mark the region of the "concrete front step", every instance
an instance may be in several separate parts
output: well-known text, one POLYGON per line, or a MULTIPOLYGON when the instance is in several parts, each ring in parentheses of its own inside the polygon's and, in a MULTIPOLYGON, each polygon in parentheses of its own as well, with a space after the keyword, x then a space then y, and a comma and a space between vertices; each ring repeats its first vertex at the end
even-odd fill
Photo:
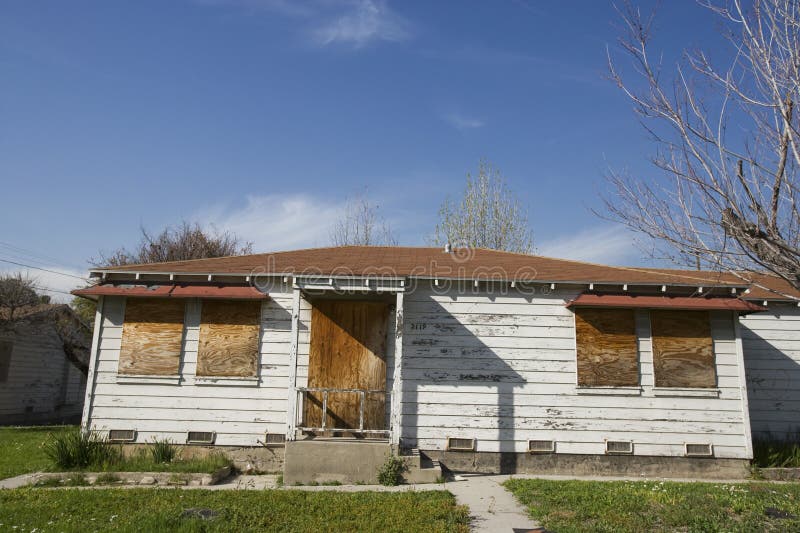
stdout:
MULTIPOLYGON (((319 484, 335 482, 346 484, 362 483, 367 484, 377 484, 377 471, 393 453, 391 443, 384 441, 344 440, 330 439, 311 439, 286 442, 285 450, 284 483, 288 486, 299 484, 319 484)), ((408 450, 401 457, 406 460, 407 469, 403 474, 404 482, 410 484, 433 483, 440 481, 442 477, 442 470, 438 461, 432 460, 415 450, 408 450)))
POLYGON ((404 482, 411 484, 434 483, 441 481, 443 476, 441 466, 438 460, 432 460, 423 454, 417 449, 412 449, 400 455, 406 460, 407 470, 403 473, 404 482))
POLYGON ((361 483, 370 484, 377 484, 377 473, 379 468, 393 452, 389 442, 376 441, 312 439, 287 442, 285 450, 284 481, 286 485, 334 482, 345 484, 361 483))

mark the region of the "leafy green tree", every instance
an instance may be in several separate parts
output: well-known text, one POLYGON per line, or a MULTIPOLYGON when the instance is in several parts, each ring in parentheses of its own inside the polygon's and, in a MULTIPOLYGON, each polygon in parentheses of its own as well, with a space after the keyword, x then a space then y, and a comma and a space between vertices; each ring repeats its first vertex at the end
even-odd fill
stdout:
POLYGON ((85 298, 76 297, 70 302, 70 306, 83 323, 93 329, 96 309, 96 301, 85 298))

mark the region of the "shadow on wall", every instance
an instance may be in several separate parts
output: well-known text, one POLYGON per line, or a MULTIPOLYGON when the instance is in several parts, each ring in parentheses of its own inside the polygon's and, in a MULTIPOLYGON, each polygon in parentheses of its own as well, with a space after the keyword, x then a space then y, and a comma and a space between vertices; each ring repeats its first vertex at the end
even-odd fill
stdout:
MULTIPOLYGON (((489 440, 488 436, 493 429, 498 442, 499 464, 487 466, 502 473, 516 473, 519 456, 515 450, 515 402, 515 389, 524 386, 525 380, 500 355, 513 353, 514 347, 489 347, 475 333, 480 332, 481 337, 510 339, 500 325, 484 319, 485 314, 469 315, 476 318, 459 319, 424 290, 406 294, 404 325, 403 380, 403 432, 401 445, 405 447, 417 447, 420 439, 437 439, 444 450, 448 437, 469 438, 477 437, 477 451, 481 451, 481 444, 489 440)), ((457 302, 460 296, 454 296, 450 301, 457 302)))
POLYGON ((795 434, 800 426, 800 322, 797 308, 774 310, 743 319, 741 331, 745 364, 750 419, 753 436, 782 440, 795 434))

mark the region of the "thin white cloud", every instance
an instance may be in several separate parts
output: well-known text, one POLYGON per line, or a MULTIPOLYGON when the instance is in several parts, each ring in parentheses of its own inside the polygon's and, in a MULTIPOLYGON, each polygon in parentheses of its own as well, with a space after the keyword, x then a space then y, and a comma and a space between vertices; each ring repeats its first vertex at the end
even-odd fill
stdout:
POLYGON ((343 14, 336 15, 316 28, 312 33, 313 40, 320 45, 329 45, 337 43, 348 44, 361 47, 373 41, 381 41, 396 42, 406 40, 410 37, 407 21, 395 13, 382 0, 360 0, 353 7, 343 14))
POLYGON ((291 195, 277 195, 249 196, 243 206, 232 208, 228 206, 218 206, 191 217, 205 227, 214 227, 222 231, 230 231, 244 241, 252 242, 254 252, 265 252, 328 245, 330 240, 330 229, 343 213, 345 201, 338 203, 324 200, 303 194, 291 195))
POLYGON ((634 235, 622 226, 614 225, 608 225, 581 231, 572 235, 553 237, 549 237, 537 247, 537 254, 550 257, 568 259, 614 265, 632 265, 641 264, 642 251, 636 245, 634 235))
POLYGON ((409 22, 390 8, 385 0, 192 0, 197 4, 222 8, 233 8, 251 15, 261 12, 273 13, 297 19, 303 19, 301 33, 315 45, 320 46, 343 44, 359 48, 375 41, 397 42, 409 39, 411 35, 409 22))
POLYGON ((459 113, 450 113, 442 116, 445 121, 456 129, 463 130, 475 129, 483 127, 485 125, 484 121, 476 118, 467 116, 459 113))
POLYGON ((268 11, 294 17, 308 17, 313 15, 317 12, 313 5, 309 2, 298 0, 193 0, 194 2, 202 5, 224 7, 233 7, 242 9, 251 14, 260 11, 268 11))

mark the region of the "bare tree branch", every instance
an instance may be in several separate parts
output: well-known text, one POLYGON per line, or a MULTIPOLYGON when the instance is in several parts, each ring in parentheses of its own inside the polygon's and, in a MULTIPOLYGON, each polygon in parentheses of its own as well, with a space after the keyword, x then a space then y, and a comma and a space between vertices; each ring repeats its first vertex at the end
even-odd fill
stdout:
POLYGON ((35 280, 31 278, 24 276, 20 273, 14 274, 5 274, 0 277, 0 309, 5 309, 8 313, 7 319, 10 323, 14 321, 14 314, 17 309, 28 306, 37 305, 40 301, 39 297, 35 291, 35 280))
POLYGON ((343 215, 331 230, 330 239, 334 246, 359 245, 377 245, 396 246, 397 242, 388 223, 379 213, 379 205, 369 201, 364 193, 348 200, 343 215))
POLYGON ((486 248, 525 253, 530 253, 533 248, 533 237, 528 222, 527 214, 517 198, 508 188, 501 174, 487 162, 480 161, 477 177, 467 174, 466 186, 462 200, 457 204, 448 199, 442 204, 439 214, 439 221, 429 242, 436 245, 451 243, 455 245, 486 248))
POLYGON ((135 250, 131 251, 123 247, 107 255, 101 253, 100 260, 90 261, 97 266, 120 266, 124 265, 185 260, 241 255, 252 253, 252 243, 242 243, 233 233, 202 229, 197 223, 193 224, 185 221, 176 227, 168 227, 155 236, 142 227, 141 229, 142 237, 135 250))
POLYGON ((627 2, 619 11, 625 31, 619 42, 622 53, 630 58, 634 81, 629 81, 624 68, 608 53, 610 77, 629 99, 658 149, 653 160, 658 172, 651 176, 631 176, 611 171, 607 178, 612 191, 605 198, 605 215, 651 238, 656 245, 655 254, 680 264, 729 271, 741 277, 752 271, 765 271, 776 274, 800 290, 800 218, 797 205, 798 173, 800 166, 799 125, 793 109, 800 92, 800 5, 796 0, 754 0, 745 7, 741 0, 720 3, 713 0, 699 0, 698 5, 719 16, 725 40, 732 46, 728 64, 719 69, 703 51, 684 53, 670 80, 663 73, 661 63, 653 64, 650 52, 652 16, 645 17, 627 2))

